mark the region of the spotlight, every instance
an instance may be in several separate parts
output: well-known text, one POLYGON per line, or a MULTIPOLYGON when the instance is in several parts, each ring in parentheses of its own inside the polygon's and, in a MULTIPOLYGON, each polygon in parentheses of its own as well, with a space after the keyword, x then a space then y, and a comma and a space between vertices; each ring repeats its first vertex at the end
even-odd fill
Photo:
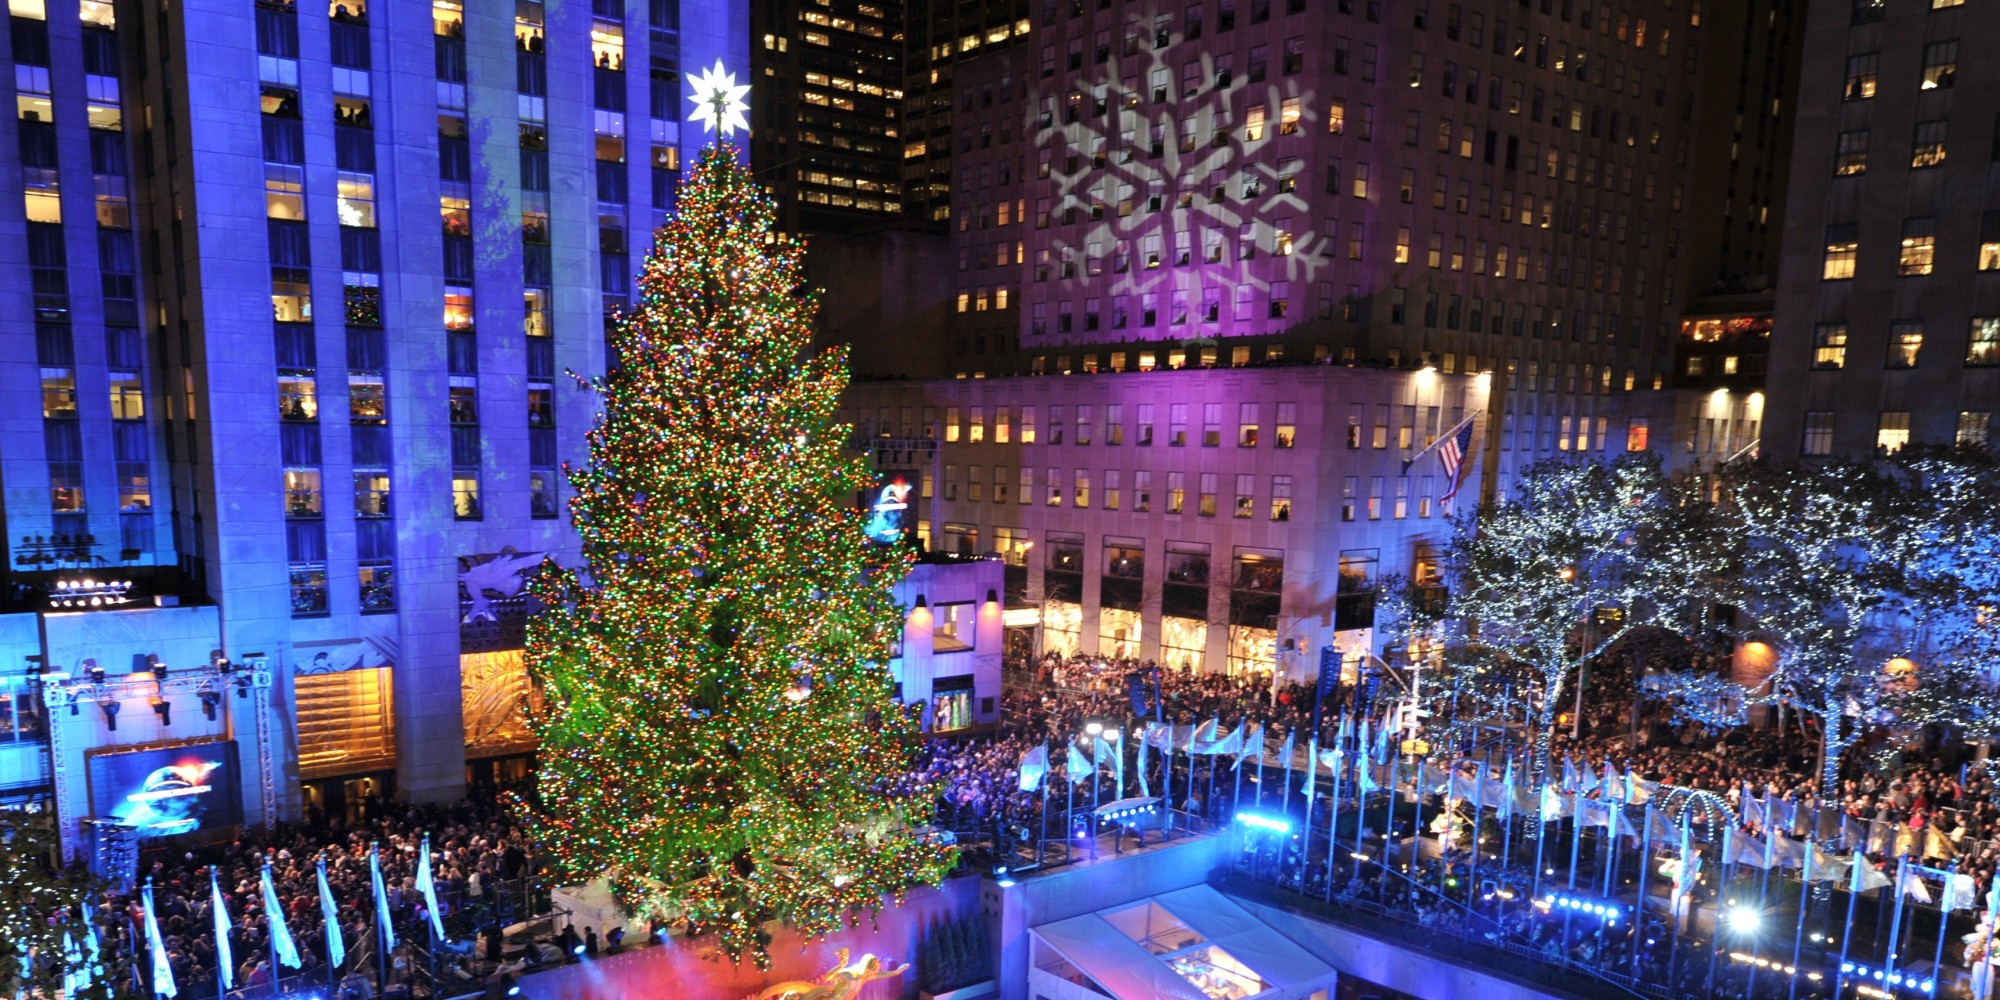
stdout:
POLYGON ((117 718, 121 705, 115 699, 103 698, 97 702, 105 717, 108 731, 117 731, 117 718))
POLYGON ((985 603, 991 604, 998 603, 998 596, 995 589, 989 588, 985 596, 985 603))
POLYGON ((1746 935, 1755 934, 1761 925, 1762 915, 1761 911, 1751 906, 1739 904, 1728 909, 1724 915, 1724 921, 1733 932, 1746 935))
POLYGON ((605 938, 608 954, 617 954, 622 948, 623 939, 625 935, 625 929, 621 926, 608 931, 605 938))
POLYGON ((251 685, 251 678, 244 674, 238 674, 234 676, 234 683, 236 692, 239 698, 247 698, 251 685))
POLYGON ((1085 731, 1088 735, 1095 736, 1099 735, 1103 732, 1105 727, 1101 721, 1093 719, 1087 722, 1085 726, 1085 731))
POLYGON ((218 708, 223 696, 218 692, 205 692, 198 694, 205 718, 209 721, 216 721, 218 708))
POLYGON ((156 680, 163 683, 168 673, 168 666, 159 660, 156 654, 147 654, 146 663, 156 680))
POLYGON ((213 649, 210 654, 210 663, 220 675, 227 677, 234 671, 235 666, 229 658, 219 649, 213 649))
POLYGON ((571 950, 572 955, 581 957, 585 952, 585 946, 580 943, 573 946, 571 950))
POLYGON ((39 677, 46 673, 46 664, 44 656, 37 654, 32 654, 25 657, 28 664, 27 672, 30 676, 39 677))
POLYGON ((82 665, 92 684, 101 685, 106 682, 106 674, 104 669, 93 659, 88 658, 82 661, 82 665))
POLYGON ((162 726, 168 728, 171 724, 171 707, 169 702, 157 695, 148 699, 149 704, 156 715, 158 715, 162 726))
POLYGON ((1009 866, 996 866, 993 870, 996 886, 1003 888, 1010 887, 1016 884, 1014 879, 1009 875, 1009 866))

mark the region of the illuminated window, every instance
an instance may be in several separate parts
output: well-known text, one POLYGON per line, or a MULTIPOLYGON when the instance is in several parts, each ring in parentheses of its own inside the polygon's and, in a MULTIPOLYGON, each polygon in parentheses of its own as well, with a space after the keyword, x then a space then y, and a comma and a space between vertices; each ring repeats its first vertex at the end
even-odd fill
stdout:
POLYGON ((1923 168, 1940 166, 1945 162, 1948 121, 1944 120, 1918 122, 1914 127, 1911 164, 1912 168, 1923 168))
POLYGON ((1888 368, 1908 369, 1917 367, 1918 359, 1924 336, 1921 322, 1899 322, 1892 324, 1887 362, 1888 368))
POLYGON ((1885 454, 1894 454, 1910 441, 1910 413, 1906 411, 1882 411, 1879 416, 1876 446, 1879 451, 1885 454))
POLYGON ((303 196, 304 167, 268 162, 264 164, 267 211, 267 217, 290 220, 303 220, 305 216, 303 196))
POLYGON ((1843 323, 1823 323, 1816 326, 1814 352, 1812 366, 1816 369, 1839 369, 1843 367, 1848 340, 1848 327, 1843 323))
POLYGON ((1865 129, 1840 133, 1838 139, 1835 172, 1837 176, 1852 176, 1862 174, 1866 172, 1869 131, 1865 129))
POLYGON ((1918 218, 1905 220, 1900 247, 1898 274, 1904 276, 1928 275, 1932 272, 1935 247, 1935 218, 1918 218))
POLYGON ((138 420, 144 418, 145 405, 142 383, 138 373, 129 371, 110 371, 109 376, 110 404, 113 418, 120 420, 138 420))
POLYGON ((1954 83, 1958 50, 1958 43, 1955 39, 1928 44, 1925 49, 1921 89, 1929 90, 1953 87, 1954 83))
POLYGON ((1986 211, 1983 216, 1978 249, 1977 268, 1982 271, 1991 271, 2000 270, 2000 211, 1986 211))
POLYGON ((1961 411, 1958 415, 1955 441, 1962 445, 1984 446, 1988 440, 1992 415, 1991 411, 1961 411))
POLYGON ((1971 322, 1967 353, 1965 361, 1967 365, 1983 366, 2000 365, 2000 316, 1974 317, 1971 322))
POLYGON ((321 473, 316 469, 287 469, 282 473, 287 516, 295 518, 317 518, 323 515, 321 473))
POLYGON ((338 203, 339 221, 341 225, 368 228, 374 228, 376 224, 372 173, 344 172, 338 174, 338 203))
POLYGON ((1877 53, 1867 53, 1848 57, 1844 94, 1845 100, 1858 100, 1871 98, 1875 95, 1877 82, 1877 68, 1879 57, 1877 53))
POLYGON ((1823 280, 1848 280, 1854 278, 1856 257, 1858 252, 1858 224, 1839 224, 1826 227, 1826 247, 1823 265, 1823 280))

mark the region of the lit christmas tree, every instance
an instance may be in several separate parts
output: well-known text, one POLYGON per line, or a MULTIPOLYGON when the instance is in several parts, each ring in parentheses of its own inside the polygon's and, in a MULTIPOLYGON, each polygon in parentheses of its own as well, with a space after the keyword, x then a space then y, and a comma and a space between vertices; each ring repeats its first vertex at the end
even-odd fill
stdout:
MULTIPOLYGON (((852 499, 867 480, 865 464, 841 455, 847 429, 833 420, 848 377, 842 352, 807 357, 815 304, 802 288, 801 243, 773 232, 774 209, 725 140, 705 148, 678 192, 678 214, 661 232, 639 278, 641 301, 611 335, 611 372, 589 383, 604 399, 587 466, 568 470, 587 574, 550 569, 535 584, 544 609, 530 624, 526 654, 547 706, 532 722, 542 745, 533 826, 558 875, 579 880, 605 874, 633 914, 718 933, 723 953, 767 965, 765 923, 776 919, 812 937, 829 933, 916 884, 936 884, 952 851, 921 832, 928 796, 889 797, 883 790, 908 769, 919 726, 896 704, 886 663, 904 622, 888 588, 908 568, 903 557, 869 544, 852 499)), ((718 68, 696 81, 701 119, 727 132, 740 118, 742 90, 718 68)))

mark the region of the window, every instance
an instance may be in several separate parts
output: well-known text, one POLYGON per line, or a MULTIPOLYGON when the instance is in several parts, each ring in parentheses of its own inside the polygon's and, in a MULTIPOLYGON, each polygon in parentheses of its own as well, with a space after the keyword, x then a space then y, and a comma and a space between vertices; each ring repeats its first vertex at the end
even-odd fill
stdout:
POLYGON ((1073 471, 1074 493, 1073 503, 1077 508, 1086 508, 1090 506, 1090 481, 1088 469, 1079 468, 1073 471))
POLYGON ((1092 428, 1094 421, 1094 407, 1087 405, 1081 405, 1076 408, 1076 419, 1074 444, 1085 445, 1091 443, 1092 428))
POLYGON ((1910 441, 1910 413, 1906 411, 1881 411, 1879 418, 1876 446, 1879 451, 1885 454, 1894 454, 1910 441))
POLYGON ((1816 326, 1814 352, 1812 363, 1813 369, 1834 370, 1843 368, 1848 339, 1848 329, 1844 323, 1823 323, 1816 326))
POLYGON ((453 491, 454 518, 464 520, 476 520, 481 518, 478 473, 460 470, 453 473, 452 487, 453 491))
POLYGON ((935 652, 944 653, 974 650, 976 638, 976 606, 973 602, 939 603, 933 607, 933 648, 935 652))
POLYGON ((1047 495, 1045 502, 1047 506, 1058 507, 1062 506, 1063 487, 1061 470, 1056 468, 1048 468, 1046 477, 1047 495))
POLYGON ((1912 168, 1923 168, 1940 166, 1945 162, 1948 121, 1944 120, 1918 122, 1914 128, 1911 164, 1912 168))
POLYGON ((1837 176, 1853 176, 1862 174, 1866 172, 1869 131, 1863 130, 1843 132, 1838 135, 1835 172, 1837 176))
POLYGON ((1250 519, 1255 516, 1254 489, 1254 474, 1237 474, 1235 478, 1235 487, 1233 517, 1240 519, 1250 519))
POLYGON ((1170 404, 1168 446, 1173 447, 1180 447, 1185 446, 1187 422, 1187 404, 1181 403, 1170 404))
POLYGON ((1122 503, 1122 487, 1120 471, 1112 468, 1104 473, 1103 508, 1107 510, 1120 510, 1122 503))
POLYGON ((1238 446, 1244 448, 1257 448, 1259 438, 1258 403, 1241 403, 1239 407, 1239 427, 1238 446))
POLYGON ((1345 522, 1355 521, 1356 515, 1357 494, 1359 487, 1359 478, 1354 476, 1343 477, 1341 512, 1341 520, 1345 522))
POLYGON ((1935 218, 1917 218, 1905 220, 1900 248, 1898 275, 1904 276, 1930 275, 1933 265, 1935 246, 1935 218))
POLYGON ((1908 369, 1917 367, 1918 357, 1923 341, 1922 323, 1905 321, 1892 324, 1887 362, 1888 368, 1908 369))
POLYGON ((1805 456, 1826 456, 1832 454, 1833 424, 1833 411, 1806 411, 1805 416, 1801 452, 1805 456))
POLYGON ((1955 440, 1962 445, 1984 446, 1987 442, 1992 415, 1990 411, 1963 411, 1958 414, 1955 440))
POLYGON ((1289 521, 1291 509, 1292 491, 1292 477, 1288 475, 1273 475, 1271 485, 1271 499, 1269 516, 1272 521, 1289 521))
POLYGON ((2000 270, 2000 211, 1986 211, 1983 216, 1978 251, 1977 266, 1979 271, 1991 271, 2000 270))
POLYGON ((1826 228, 1826 248, 1823 266, 1823 280, 1850 280, 1854 277, 1856 256, 1858 252, 1858 224, 1836 224, 1826 228))
POLYGON ((1872 98, 1876 91, 1877 68, 1879 57, 1877 53, 1867 53, 1848 57, 1844 98, 1851 101, 1872 98))
POLYGON ((2000 317, 1991 316, 1972 318, 1965 363, 1968 365, 1985 366, 2000 364, 2000 317))
POLYGON ((1036 408, 1032 406, 1023 406, 1021 411, 1020 440, 1023 444, 1031 444, 1036 442, 1037 432, 1036 408))
POLYGON ((1954 83, 1958 43, 1955 39, 1928 44, 1925 49, 1921 88, 1927 90, 1953 87, 1954 83))
POLYGON ((1204 517, 1215 517, 1217 510, 1217 496, 1218 474, 1209 472, 1199 473, 1198 515, 1204 517))
POLYGON ((1642 417, 1634 417, 1628 419, 1626 450, 1634 453, 1647 451, 1649 443, 1649 425, 1648 418, 1642 417))
POLYGON ((1281 402, 1276 404, 1276 425, 1274 429, 1274 447, 1281 449, 1293 448, 1296 436, 1296 403, 1281 402))
POLYGON ((1222 407, 1220 403, 1204 403, 1203 408, 1203 414, 1202 447, 1219 447, 1221 430, 1221 411, 1222 407))
POLYGON ((1178 515, 1184 512, 1185 490, 1185 472, 1171 471, 1167 473, 1167 513, 1178 515))

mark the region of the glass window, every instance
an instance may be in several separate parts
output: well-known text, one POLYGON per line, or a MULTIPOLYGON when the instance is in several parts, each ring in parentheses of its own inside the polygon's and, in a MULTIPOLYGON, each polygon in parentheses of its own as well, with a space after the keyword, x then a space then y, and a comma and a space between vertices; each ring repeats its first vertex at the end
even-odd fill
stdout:
POLYGON ((1926 90, 1948 88, 1954 86, 1958 46, 1956 39, 1927 44, 1925 50, 1921 88, 1926 90))
POLYGON ((934 651, 941 653, 965 651, 974 649, 976 641, 976 605, 972 602, 957 602, 937 605, 933 608, 933 635, 934 651))
POLYGON ((1941 166, 1946 158, 1946 141, 1948 129, 1948 120, 1936 120, 1916 123, 1913 133, 1911 168, 1923 168, 1941 166))
POLYGON ((1910 413, 1906 411, 1882 411, 1879 416, 1877 441, 1876 445, 1878 450, 1886 454, 1894 454, 1910 441, 1910 413))
POLYGON ((316 383, 314 377, 309 372, 293 372, 279 374, 280 416, 285 420, 308 421, 315 420, 317 416, 316 383))
POLYGON ((1983 446, 1987 444, 1992 415, 1991 411, 1961 411, 1958 416, 1956 431, 1956 442, 1962 445, 1970 445, 1983 446))
POLYGON ((1842 132, 1838 135, 1835 172, 1837 176, 1851 176, 1866 173, 1869 131, 1863 128, 1862 130, 1842 132))
POLYGON ((1974 317, 1971 321, 1967 353, 1965 363, 1969 365, 1991 365, 2000 364, 2000 317, 1974 317))
POLYGON ((1244 448, 1256 448, 1259 442, 1260 430, 1258 403, 1240 403, 1239 408, 1239 425, 1238 446, 1244 448))
POLYGON ((1935 246, 1935 219, 1926 217, 1905 220, 1900 247, 1898 274, 1902 276, 1930 275, 1933 266, 1935 246))
POLYGON ((481 518, 479 479, 477 472, 459 470, 453 472, 453 501, 455 518, 465 520, 475 520, 481 518))
POLYGON ((1834 415, 1832 411, 1808 411, 1805 415, 1801 451, 1805 456, 1826 456, 1832 454, 1833 428, 1833 419, 1834 415))
POLYGON ((1824 280, 1848 280, 1854 278, 1856 257, 1858 252, 1858 226, 1854 224, 1839 224, 1826 227, 1826 245, 1822 275, 1824 280))
POLYGON ((1821 323, 1816 328, 1812 367, 1816 369, 1839 369, 1843 367, 1848 340, 1848 329, 1845 323, 1821 323))
POLYGON ((340 225, 373 228, 376 224, 373 174, 343 171, 338 174, 338 210, 340 225))
POLYGON ((1848 57, 1844 95, 1845 100, 1861 100, 1871 98, 1875 95, 1877 84, 1877 69, 1880 56, 1876 53, 1866 53, 1848 57))
POLYGON ((1921 322, 1899 322, 1892 324, 1887 362, 1887 367, 1905 369, 1917 367, 1919 355, 1923 340, 1923 332, 1921 322))
POLYGON ((1203 408, 1203 430, 1202 447, 1219 447, 1222 421, 1221 416, 1222 407, 1220 403, 1204 403, 1203 408))

